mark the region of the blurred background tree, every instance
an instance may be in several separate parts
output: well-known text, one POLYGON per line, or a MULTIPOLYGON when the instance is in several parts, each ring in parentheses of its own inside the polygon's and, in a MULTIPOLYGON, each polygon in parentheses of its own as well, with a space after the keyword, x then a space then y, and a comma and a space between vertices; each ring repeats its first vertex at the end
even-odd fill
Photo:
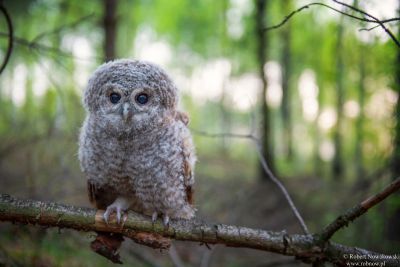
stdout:
MULTIPOLYGON (((215 133, 227 132, 244 133, 254 130, 262 139, 263 153, 270 166, 288 187, 312 231, 320 228, 344 210, 400 175, 400 150, 399 49, 381 29, 361 30, 372 26, 350 19, 323 7, 305 9, 276 30, 264 31, 265 27, 278 23, 293 10, 309 2, 297 0, 224 0, 220 1, 202 0, 78 1, 18 0, 3 1, 13 20, 15 39, 11 60, 0 78, 0 192, 17 196, 87 206, 86 184, 77 161, 77 137, 84 113, 81 103, 81 95, 90 74, 102 61, 122 57, 150 60, 166 68, 176 82, 181 92, 181 105, 190 115, 192 129, 215 133)), ((196 171, 198 216, 206 220, 295 233, 301 231, 283 197, 260 169, 256 153, 249 140, 220 138, 215 139, 194 135, 199 159, 196 171)), ((2 223, 0 227, 0 266, 3 260, 16 266, 111 266, 108 262, 89 251, 90 236, 80 233, 60 235, 55 231, 16 226, 2 223)), ((333 240, 389 254, 397 252, 400 244, 399 223, 400 198, 397 194, 337 235, 333 240)), ((278 262, 287 267, 300 265, 281 256, 252 250, 216 247, 209 251, 203 246, 176 242, 177 252, 187 266, 252 266, 278 262)), ((123 254, 130 256, 126 264, 170 266, 174 264, 168 256, 150 249, 126 242, 123 254)), ((382 18, 398 17, 399 1, 364 0, 347 2, 382 18)), ((6 21, 0 17, 0 58, 4 58, 8 43, 6 21)), ((394 31, 399 32, 398 22, 386 24, 394 31)), ((333 1, 322 2, 334 5, 333 1)))

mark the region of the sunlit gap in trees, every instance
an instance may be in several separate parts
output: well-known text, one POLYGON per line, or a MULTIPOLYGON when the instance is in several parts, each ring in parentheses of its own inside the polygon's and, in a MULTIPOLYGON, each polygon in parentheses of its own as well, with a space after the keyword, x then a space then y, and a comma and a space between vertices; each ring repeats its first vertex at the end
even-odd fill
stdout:
POLYGON ((61 45, 61 49, 68 51, 72 51, 72 54, 76 57, 74 60, 74 73, 73 71, 74 82, 75 80, 77 85, 76 89, 80 92, 85 85, 86 85, 87 79, 91 72, 91 68, 95 67, 96 63, 89 59, 94 58, 95 54, 96 54, 89 40, 83 36, 79 36, 68 34, 63 37, 61 45))
POLYGON ((302 109, 304 118, 308 121, 314 121, 317 117, 319 108, 317 99, 319 91, 314 71, 309 69, 305 69, 301 75, 298 82, 298 88, 302 104, 302 109))
MULTIPOLYGON (((190 73, 178 66, 174 66, 174 60, 173 49, 167 41, 160 38, 149 26, 140 27, 134 42, 134 47, 131 53, 134 58, 152 61, 168 69, 182 92, 191 95, 197 104, 201 105, 208 101, 220 102, 223 91, 226 98, 225 102, 233 109, 241 111, 249 111, 255 108, 261 87, 261 83, 256 72, 250 72, 237 76, 231 76, 232 64, 227 58, 216 58, 212 60, 202 61, 192 51, 183 56, 189 61, 198 62, 190 73)), ((29 70, 23 65, 17 65, 13 77, 8 76, 3 79, 3 84, 11 84, 8 90, 4 90, 4 94, 9 94, 14 103, 19 106, 24 103, 26 92, 25 88, 28 78, 32 79, 32 87, 34 96, 41 97, 47 89, 58 85, 52 84, 52 80, 63 81, 63 77, 59 76, 51 64, 56 64, 47 59, 42 59, 29 70)), ((318 107, 318 98, 319 89, 317 84, 315 72, 310 69, 304 69, 297 82, 301 105, 303 119, 310 123, 316 121, 322 131, 327 132, 336 125, 336 111, 330 106, 318 107)), ((90 59, 96 53, 86 37, 68 34, 62 37, 61 49, 72 52, 76 62, 72 71, 75 89, 80 93, 83 89, 90 73, 97 63, 90 59)), ((366 105, 366 115, 371 118, 380 119, 387 117, 391 110, 396 99, 395 93, 390 88, 381 88, 373 93, 370 101, 366 105)), ((282 99, 282 76, 280 64, 274 61, 268 61, 265 66, 265 74, 268 80, 268 87, 266 99, 270 107, 276 109, 280 107, 282 99)), ((359 115, 360 109, 357 101, 350 99, 344 103, 344 114, 347 118, 354 119, 359 115)), ((331 151, 328 147, 327 142, 323 142, 321 146, 325 147, 324 151, 331 151)), ((324 155, 322 158, 331 158, 324 155)), ((332 155, 331 152, 325 154, 332 155)))
MULTIPOLYGON (((4 76, 3 85, 7 84, 4 94, 8 94, 16 105, 21 105, 25 98, 25 84, 28 77, 34 76, 33 89, 33 95, 40 97, 49 86, 49 80, 47 71, 52 71, 52 67, 46 59, 42 59, 40 66, 34 65, 33 70, 27 70, 25 66, 20 65, 16 67, 15 72, 11 80, 4 76), (9 88, 11 83, 13 89, 9 88)), ((134 42, 134 54, 136 58, 153 61, 165 67, 172 59, 172 50, 168 43, 162 40, 158 40, 155 33, 147 28, 143 31, 139 30, 134 42)), ((258 82, 254 74, 245 74, 240 77, 231 78, 228 80, 232 102, 240 110, 249 110, 256 99, 258 82), (246 87, 245 96, 242 88, 246 87)), ((228 34, 232 37, 240 37, 243 33, 243 26, 242 17, 252 10, 247 0, 230 0, 229 10, 227 12, 227 18, 228 34)), ((82 59, 89 58, 95 54, 93 48, 85 37, 67 34, 63 36, 60 48, 71 52, 76 57, 82 59)), ((195 77, 192 85, 182 81, 182 91, 186 90, 195 96, 200 97, 199 102, 201 103, 219 96, 221 91, 212 84, 209 88, 195 77), (203 96, 208 94, 211 99, 203 96), (199 86, 203 89, 193 89, 199 86)), ((392 7, 397 5, 397 0, 387 0, 383 1, 362 1, 362 7, 378 17, 387 18, 396 16, 396 10, 392 7)), ((73 74, 78 92, 84 87, 91 69, 96 64, 87 60, 79 60, 79 64, 75 64, 73 74)), ((382 43, 388 39, 387 35, 382 31, 360 31, 356 28, 358 38, 366 43, 375 42, 377 37, 382 43)), ((273 107, 279 107, 282 93, 277 83, 272 79, 268 94, 268 103, 273 107)), ((306 120, 315 120, 316 108, 315 101, 310 98, 302 101, 304 115, 306 120)), ((336 19, 341 15, 322 8, 313 14, 324 20, 336 19)), ((358 109, 354 102, 345 104, 344 110, 348 117, 357 117, 358 109)), ((196 75, 203 70, 205 77, 208 73, 213 73, 212 77, 207 77, 207 80, 214 80, 221 73, 209 70, 210 65, 206 64, 197 70, 196 75)), ((308 1, 296 1, 297 8, 310 2, 308 1)), ((179 71, 174 71, 178 80, 185 81, 180 77, 179 71)), ((212 64, 216 68, 220 68, 220 62, 212 64)), ((352 4, 353 0, 348 0, 344 3, 352 4)), ((378 110, 370 113, 380 114, 378 110)), ((227 70, 220 70, 225 74, 227 70)), ((278 70, 273 68, 272 72, 278 70)), ((366 113, 370 114, 367 108, 366 113)))
POLYGON ((56 71, 58 66, 50 59, 44 57, 40 58, 37 62, 28 68, 27 65, 22 64, 18 64, 15 68, 12 76, 5 76, 2 80, 2 86, 7 89, 4 90, 4 94, 10 97, 13 102, 16 106, 20 106, 24 104, 26 96, 26 90, 28 79, 32 85, 32 95, 39 98, 44 95, 47 90, 52 89, 60 90, 66 84, 71 84, 71 81, 65 81, 71 76, 61 73, 69 70, 73 77, 73 88, 80 93, 85 86, 91 70, 96 64, 92 59, 95 53, 86 37, 70 34, 63 35, 61 42, 61 49, 65 51, 70 51, 74 57, 74 70, 67 69, 67 65, 63 65, 61 72, 56 71))
POLYGON ((252 7, 250 1, 244 0, 230 0, 229 7, 226 14, 227 18, 226 22, 227 30, 228 35, 233 39, 238 39, 242 37, 245 31, 244 27, 243 18, 245 16, 251 13, 252 11, 252 7))
POLYGON ((264 74, 267 78, 268 83, 267 87, 267 91, 266 100, 269 106, 275 108, 279 107, 281 105, 282 97, 282 75, 281 68, 280 64, 274 61, 270 61, 265 64, 264 69, 265 74, 264 74))

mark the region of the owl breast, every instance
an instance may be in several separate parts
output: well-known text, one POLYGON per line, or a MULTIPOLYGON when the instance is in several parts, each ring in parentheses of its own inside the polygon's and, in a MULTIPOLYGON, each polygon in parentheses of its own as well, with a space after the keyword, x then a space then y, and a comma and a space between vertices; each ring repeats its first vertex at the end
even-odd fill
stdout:
POLYGON ((138 134, 123 138, 112 136, 107 136, 106 132, 97 130, 96 123, 89 118, 83 128, 81 135, 81 148, 80 155, 82 168, 86 174, 94 179, 100 188, 105 188, 115 196, 122 196, 130 198, 133 202, 131 209, 150 215, 155 211, 169 214, 173 217, 186 217, 179 213, 185 211, 186 200, 182 168, 183 164, 182 149, 182 140, 188 132, 184 124, 176 121, 153 133, 138 134))

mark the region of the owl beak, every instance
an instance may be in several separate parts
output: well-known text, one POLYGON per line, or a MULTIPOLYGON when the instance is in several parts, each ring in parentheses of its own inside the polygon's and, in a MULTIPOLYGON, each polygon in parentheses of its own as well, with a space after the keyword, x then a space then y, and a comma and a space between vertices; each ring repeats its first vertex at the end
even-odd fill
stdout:
POLYGON ((123 106, 122 112, 122 116, 125 121, 129 121, 128 120, 132 115, 132 110, 129 104, 130 103, 124 103, 123 106))

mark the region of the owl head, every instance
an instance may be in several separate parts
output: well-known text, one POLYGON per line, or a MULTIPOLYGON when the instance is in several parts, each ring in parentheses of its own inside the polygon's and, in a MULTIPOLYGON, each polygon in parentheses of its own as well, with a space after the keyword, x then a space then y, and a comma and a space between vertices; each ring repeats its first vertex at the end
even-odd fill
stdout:
POLYGON ((178 99, 176 87, 165 71, 156 65, 148 62, 135 60, 122 59, 108 62, 102 65, 92 74, 84 94, 84 106, 88 113, 100 121, 105 130, 117 133, 136 131, 141 131, 157 127, 176 109, 178 99))

